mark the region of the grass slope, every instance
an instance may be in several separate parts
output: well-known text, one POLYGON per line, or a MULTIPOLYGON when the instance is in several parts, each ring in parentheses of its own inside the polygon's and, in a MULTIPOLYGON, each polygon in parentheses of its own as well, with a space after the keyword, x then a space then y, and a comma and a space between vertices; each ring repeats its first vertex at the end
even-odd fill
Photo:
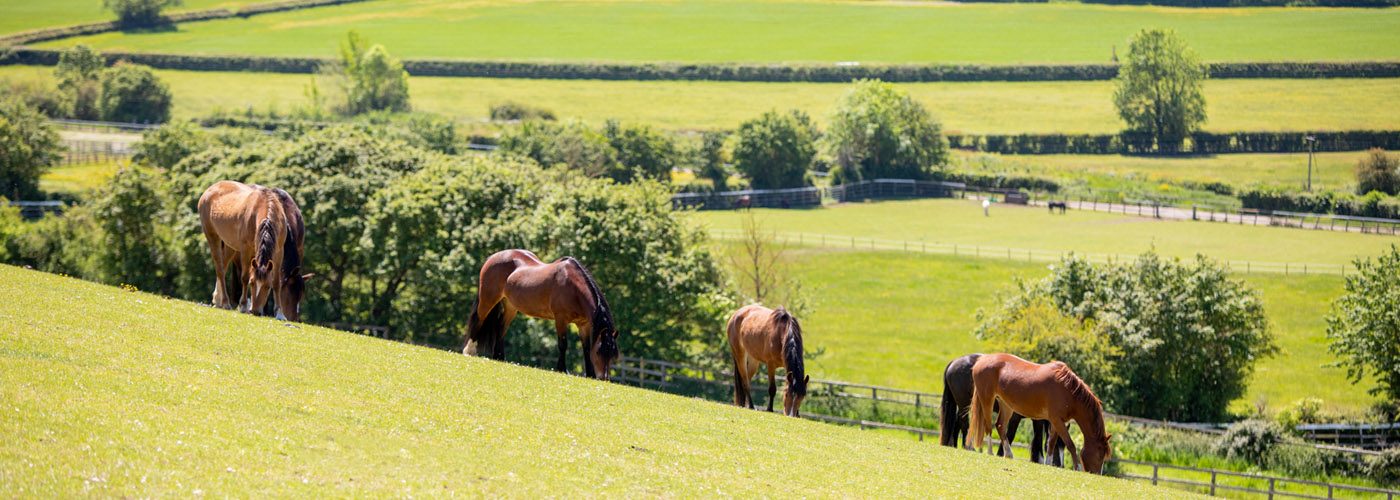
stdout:
POLYGON ((1306 60, 1391 59, 1400 57, 1400 35, 1393 28, 1400 20, 1400 9, 1317 9, 1295 8, 1194 9, 1063 4, 956 4, 891 1, 876 2, 763 0, 720 0, 685 2, 613 1, 516 2, 436 0, 374 2, 183 25, 176 31, 153 33, 109 33, 62 41, 55 44, 88 43, 98 47, 207 53, 328 54, 349 29, 356 29, 401 56, 571 60, 964 62, 983 63, 1046 62, 1107 62, 1115 44, 1125 47, 1130 35, 1146 25, 1177 28, 1207 60, 1306 60))
POLYGON ((296 326, 7 266, 0 270, 0 415, 0 497, 230 496, 235 497, 413 496, 534 497, 592 493, 609 496, 734 497, 786 492, 810 497, 1002 497, 1004 485, 1031 497, 1172 498, 1184 493, 980 455, 898 438, 771 415, 301 325, 296 326))
MULTIPOLYGON (((849 84, 710 82, 658 82, 412 77, 410 81, 413 108, 470 119, 485 119, 491 106, 511 100, 541 106, 563 117, 577 117, 597 124, 611 118, 675 129, 732 129, 770 109, 801 109, 823 123, 849 84)), ((979 83, 913 83, 900 85, 939 117, 947 130, 971 133, 1113 133, 1122 128, 1111 103, 1111 84, 1107 82, 983 82, 979 83)), ((1206 84, 1210 131, 1388 129, 1400 128, 1400 117, 1376 102, 1400 101, 1400 79, 1332 79, 1324 80, 1208 80, 1206 84)), ((205 116, 217 109, 238 112, 251 106, 260 112, 274 107, 284 113, 307 104, 304 89, 312 79, 307 75, 173 71, 156 71, 172 88, 175 115, 185 117, 205 116)), ((51 67, 0 66, 0 79, 53 79, 51 67)))

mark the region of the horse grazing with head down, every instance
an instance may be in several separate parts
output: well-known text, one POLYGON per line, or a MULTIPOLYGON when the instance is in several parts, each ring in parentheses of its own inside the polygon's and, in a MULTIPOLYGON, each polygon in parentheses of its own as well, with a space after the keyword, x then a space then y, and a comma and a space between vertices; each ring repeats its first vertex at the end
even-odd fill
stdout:
POLYGON ((760 363, 766 365, 769 379, 768 394, 768 411, 772 413, 776 392, 775 376, 777 366, 784 365, 786 386, 783 402, 784 415, 799 417, 799 407, 805 397, 809 376, 805 375, 801 328, 796 318, 783 308, 772 310, 759 305, 748 305, 733 313, 728 323, 727 332, 735 368, 735 404, 741 407, 754 408, 751 396, 749 381, 756 372, 760 363))
MULTIPOLYGON (((968 448, 969 426, 968 412, 972 404, 973 388, 972 368, 982 354, 968 354, 954 360, 947 365, 943 376, 944 390, 941 400, 941 425, 940 442, 943 446, 956 447, 961 435, 963 447, 968 448)), ((1048 463, 1055 466, 1062 466, 1061 452, 1064 447, 1062 443, 1050 449, 1049 460, 1045 460, 1044 454, 1049 422, 1045 420, 1032 420, 1033 434, 1031 445, 1031 461, 1038 463, 1048 463)), ((1013 414, 1008 422, 1007 435, 1014 439, 1020 423, 1025 417, 1020 414, 1013 414)), ((999 444, 998 454, 1009 454, 1009 439, 999 444)), ((994 402, 994 411, 1000 413, 999 405, 994 402)))
POLYGON ((282 275, 281 285, 276 295, 277 308, 286 319, 293 321, 300 321, 299 306, 305 295, 305 281, 315 274, 301 274, 304 255, 304 240, 305 230, 303 218, 299 207, 289 193, 279 188, 270 188, 278 198, 284 210, 288 233, 283 246, 283 256, 281 269, 282 275))
MULTIPOLYGON (((273 189, 231 181, 220 181, 206 190, 197 204, 202 227, 213 259, 216 278, 213 302, 216 307, 231 309, 232 305, 227 294, 224 279, 229 264, 234 262, 243 286, 238 308, 241 313, 261 311, 269 295, 279 293, 283 283, 283 265, 290 231, 286 209, 281 198, 273 189)), ((285 319, 286 308, 278 308, 278 319, 285 319)))
POLYGON ((999 412, 995 430, 1005 439, 1011 411, 1030 418, 1048 420, 1054 435, 1050 441, 1063 443, 1068 447, 1076 468, 1082 466, 1085 471, 1097 474, 1102 472, 1103 463, 1111 456, 1110 435, 1106 433, 1101 402, 1081 379, 1064 363, 1056 361, 1045 364, 1032 363, 1010 354, 983 355, 973 366, 973 399, 970 413, 972 446, 979 448, 992 426, 990 416, 994 400, 999 400, 1002 408, 1010 411, 999 412), (1083 457, 1069 435, 1066 425, 1069 420, 1075 420, 1084 436, 1083 457))
POLYGON ((558 342, 558 371, 566 372, 565 358, 568 346, 567 335, 570 324, 577 325, 585 353, 584 368, 586 376, 609 380, 610 365, 618 358, 617 332, 610 309, 596 282, 580 262, 571 257, 564 257, 548 265, 527 250, 506 250, 489 256, 480 271, 478 298, 472 303, 463 353, 469 355, 488 354, 499 360, 504 360, 504 335, 515 315, 520 312, 537 318, 554 320, 558 342))

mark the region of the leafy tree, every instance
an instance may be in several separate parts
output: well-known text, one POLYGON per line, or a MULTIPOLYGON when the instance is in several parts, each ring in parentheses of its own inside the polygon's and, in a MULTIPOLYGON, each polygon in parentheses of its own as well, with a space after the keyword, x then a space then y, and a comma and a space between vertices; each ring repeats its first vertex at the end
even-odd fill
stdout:
POLYGON ((102 119, 108 121, 138 123, 164 123, 169 120, 172 98, 168 85, 159 79, 148 66, 120 62, 102 72, 99 108, 102 119))
POLYGON ((1198 129, 1206 120, 1206 104, 1203 92, 1203 83, 1207 76, 1207 68, 1200 58, 1173 29, 1142 29, 1132 38, 1125 58, 1114 81, 1115 87, 1113 97, 1119 116, 1126 122, 1129 132, 1144 134, 1154 140, 1161 151, 1175 151, 1189 134, 1198 129))
POLYGON ((1384 150, 1376 148, 1369 151, 1368 155, 1359 161, 1355 169, 1355 176, 1358 184, 1357 193, 1362 195, 1375 191, 1393 195, 1400 191, 1400 172, 1397 172, 1397 160, 1385 154, 1384 150))
POLYGON ((19 207, 10 206, 8 198, 0 196, 0 262, 14 262, 19 255, 20 239, 24 232, 23 223, 19 207))
POLYGON ((1329 351, 1341 357, 1337 364, 1345 367, 1354 384, 1373 374, 1378 384, 1369 392, 1400 402, 1400 304, 1400 249, 1393 245, 1389 251, 1375 258, 1354 261, 1356 272, 1347 274, 1344 294, 1333 303, 1331 312, 1327 316, 1327 335, 1330 340, 1329 351))
POLYGON ((691 164, 698 177, 710 180, 715 192, 722 192, 727 190, 727 183, 730 173, 729 169, 726 165, 726 153, 724 146, 727 134, 723 132, 708 131, 702 133, 699 145, 691 153, 691 164))
POLYGON ((371 45, 368 40, 354 31, 350 31, 345 42, 341 45, 339 62, 330 71, 338 75, 346 100, 342 113, 353 115, 377 110, 400 111, 409 111, 408 75, 400 60, 391 56, 383 46, 378 44, 371 45))
POLYGON ((1021 282, 995 311, 979 311, 978 337, 1043 363, 1051 360, 1041 356, 1062 357, 1085 379, 1113 411, 1141 417, 1213 422, 1225 416, 1229 402, 1243 395, 1255 361, 1277 351, 1258 294, 1239 281, 1230 279, 1227 268, 1201 255, 1189 263, 1161 259, 1151 250, 1130 264, 1094 265, 1072 255, 1054 267, 1050 276, 1035 282, 1021 282))
POLYGON ((634 124, 622 124, 614 120, 609 120, 604 127, 604 134, 614 154, 615 162, 608 171, 607 175, 614 180, 623 183, 628 183, 645 178, 669 183, 671 171, 680 159, 680 154, 674 140, 668 135, 648 125, 634 124))
POLYGON ((949 158, 947 139, 943 137, 940 124, 924 106, 894 85, 876 80, 859 80, 839 101, 826 137, 826 148, 840 168, 842 182, 876 178, 929 179, 934 169, 947 165, 949 158))
POLYGON ((759 117, 742 123, 737 131, 733 155, 735 169, 748 178, 752 187, 756 189, 775 189, 807 186, 806 176, 816 152, 815 142, 819 133, 807 113, 795 110, 786 113, 770 110, 759 117))
POLYGON ((134 146, 137 152, 132 161, 163 169, 169 169, 185 158, 209 148, 212 144, 214 138, 189 122, 176 122, 145 132, 141 141, 134 146))
POLYGON ((118 171, 104 189, 104 194, 94 205, 94 217, 101 231, 103 244, 91 250, 98 251, 98 263, 101 267, 102 281, 111 284, 129 284, 148 291, 173 294, 174 274, 179 271, 169 252, 169 230, 153 214, 160 213, 164 202, 158 189, 159 183, 155 177, 139 168, 125 168, 118 171))
POLYGON ((103 0, 103 7, 118 15, 118 23, 125 27, 147 27, 163 24, 167 21, 161 14, 162 9, 183 5, 183 0, 103 0))
POLYGON ((530 158, 541 166, 550 167, 561 165, 590 177, 604 176, 614 164, 614 151, 607 137, 578 120, 569 120, 561 122, 526 121, 503 135, 499 145, 502 151, 530 158))
POLYGON ((56 160, 61 149, 58 135, 43 115, 16 99, 2 99, 0 103, 0 195, 16 200, 31 199, 39 195, 38 182, 40 177, 56 160))
POLYGON ((59 62, 55 69, 55 75, 58 79, 58 88, 64 99, 65 115, 73 118, 87 120, 96 120, 100 118, 98 103, 100 88, 99 78, 105 63, 103 57, 84 44, 79 44, 61 53, 59 62))

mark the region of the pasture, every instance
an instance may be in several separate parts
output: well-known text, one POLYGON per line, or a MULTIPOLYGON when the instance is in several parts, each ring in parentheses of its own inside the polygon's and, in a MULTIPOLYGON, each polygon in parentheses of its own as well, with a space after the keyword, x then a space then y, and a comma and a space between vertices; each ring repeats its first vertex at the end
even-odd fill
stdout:
POLYGON ((1032 496, 1094 498, 1179 498, 1183 492, 1001 459, 886 435, 789 418, 375 339, 306 325, 289 325, 148 294, 0 265, 0 390, 5 404, 0 423, 0 494, 7 497, 140 496, 406 496, 530 497, 575 495, 699 497, 764 495, 783 488, 811 497, 1003 497, 1002 485, 1032 496))
POLYGON ((118 168, 117 164, 113 162, 93 162, 54 166, 40 178, 40 187, 43 191, 78 195, 84 192, 104 186, 107 182, 116 172, 118 168))
MULTIPOLYGON (((1002 155, 996 157, 1010 165, 1015 171, 1061 178, 1071 178, 1089 175, 1156 183, 1197 183, 1218 182, 1240 188, 1255 184, 1265 184, 1300 187, 1307 181, 1308 153, 1285 153, 1281 154, 1237 154, 1202 157, 1163 157, 1108 155, 1002 155)), ((1368 152, 1315 153, 1311 182, 1315 191, 1327 189, 1349 193, 1355 186, 1354 168, 1368 152)))
MULTIPOLYGON (((544 107, 562 118, 579 118, 596 124, 612 118, 670 129, 730 129, 771 109, 801 109, 823 124, 850 85, 829 83, 677 82, 412 77, 409 82, 413 108, 469 120, 486 120, 491 106, 510 101, 544 107)), ((1123 127, 1111 105, 1110 82, 976 82, 899 84, 943 122, 945 130, 969 133, 1114 133, 1123 127)), ((1208 80, 1205 85, 1209 108, 1208 131, 1334 130, 1400 128, 1400 117, 1374 102, 1400 101, 1400 79, 1320 79, 1316 80, 1208 80)), ((261 113, 273 108, 283 114, 308 104, 304 91, 313 78, 309 75, 175 71, 157 70, 157 75, 171 86, 176 118, 203 117, 217 110, 238 113, 250 108, 261 113)), ((52 79, 52 67, 0 66, 0 79, 52 79)))
POLYGON ((98 47, 150 51, 292 55, 329 55, 350 28, 386 45, 396 56, 530 60, 678 61, 826 61, 980 63, 1060 63, 1109 62, 1115 44, 1124 49, 1130 35, 1145 26, 1176 27, 1207 61, 1395 59, 1400 56, 1400 35, 1393 28, 1400 20, 1400 9, 1310 9, 1280 8, 1198 9, 1072 4, 949 4, 938 2, 877 2, 750 0, 715 0, 695 2, 500 2, 488 1, 419 0, 372 2, 182 25, 175 31, 140 33, 108 33, 54 42, 49 47, 85 43, 98 47))
MULTIPOLYGON (((102 8, 102 2, 89 0, 48 0, 44 1, 9 1, 0 3, 0 35, 26 30, 82 23, 105 21, 115 19, 115 15, 102 8)), ((176 10, 200 10, 218 8, 232 8, 256 2, 258 0, 184 0, 183 5, 176 10)))

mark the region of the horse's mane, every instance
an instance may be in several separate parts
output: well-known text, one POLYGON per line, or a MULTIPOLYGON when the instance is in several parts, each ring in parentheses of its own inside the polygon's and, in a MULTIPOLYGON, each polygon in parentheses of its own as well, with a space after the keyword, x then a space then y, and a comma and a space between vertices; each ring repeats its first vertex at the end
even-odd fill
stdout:
MULTIPOLYGON (((294 221, 284 216, 287 236, 283 248, 283 263, 282 270, 285 279, 292 279, 293 285, 301 283, 299 278, 301 264, 301 255, 297 248, 294 221)), ((273 189, 284 209, 289 210, 288 204, 291 200, 290 195, 281 189, 273 189)))
POLYGON ((267 212, 258 227, 257 254, 257 262, 253 267, 258 279, 266 278, 267 270, 263 268, 263 263, 271 263, 276 248, 274 223, 272 219, 275 214, 276 207, 271 197, 267 202, 267 212))
MULTIPOLYGON (((1075 400, 1089 409, 1089 426, 1097 429, 1103 427, 1102 418, 1102 402, 1083 381, 1067 365, 1061 364, 1055 371, 1055 379, 1067 388, 1075 400)), ((1085 425, 1081 423, 1080 428, 1085 429, 1085 425)))
POLYGON ((603 343, 599 350, 599 355, 605 358, 616 356, 618 349, 611 333, 616 332, 613 316, 604 296, 598 287, 595 280, 581 262, 572 257, 564 257, 565 260, 573 264, 582 272, 595 304, 594 310, 590 321, 594 335, 603 335, 601 339, 603 343))
POLYGON ((784 325, 787 331, 783 346, 783 353, 786 372, 793 375, 790 388, 796 395, 806 395, 806 386, 801 327, 798 320, 783 308, 779 307, 774 313, 774 320, 784 325))

